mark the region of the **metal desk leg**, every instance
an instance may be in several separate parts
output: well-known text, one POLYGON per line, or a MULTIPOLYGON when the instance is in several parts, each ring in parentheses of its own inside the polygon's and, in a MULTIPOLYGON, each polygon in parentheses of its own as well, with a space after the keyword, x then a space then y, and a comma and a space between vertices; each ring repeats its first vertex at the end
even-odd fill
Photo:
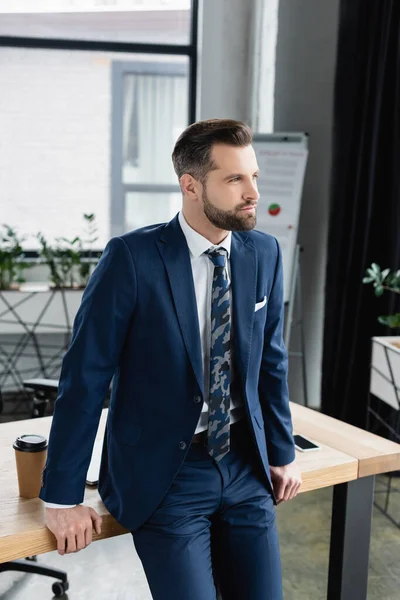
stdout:
POLYGON ((375 477, 371 476, 334 486, 330 549, 329 577, 328 582, 328 600, 366 600, 367 596, 368 574, 368 569, 375 477))

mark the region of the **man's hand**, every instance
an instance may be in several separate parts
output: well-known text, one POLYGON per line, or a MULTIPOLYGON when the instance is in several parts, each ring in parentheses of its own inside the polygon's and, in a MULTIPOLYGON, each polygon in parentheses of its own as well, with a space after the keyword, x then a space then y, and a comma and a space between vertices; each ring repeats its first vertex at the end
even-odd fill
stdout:
POLYGON ((92 532, 93 524, 97 534, 101 534, 101 527, 102 519, 93 508, 81 505, 71 508, 45 508, 45 523, 48 528, 54 535, 57 541, 57 548, 60 555, 76 552, 85 548, 92 542, 92 532))
POLYGON ((287 465, 278 467, 270 466, 271 477, 275 496, 278 504, 282 502, 290 500, 296 496, 301 485, 302 481, 300 470, 296 462, 295 461, 287 465))

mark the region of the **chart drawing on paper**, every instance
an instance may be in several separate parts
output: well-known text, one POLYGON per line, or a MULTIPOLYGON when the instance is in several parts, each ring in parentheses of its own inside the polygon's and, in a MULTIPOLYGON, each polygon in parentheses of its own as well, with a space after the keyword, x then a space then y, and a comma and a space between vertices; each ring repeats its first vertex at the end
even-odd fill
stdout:
POLYGON ((276 133, 272 134, 254 134, 253 144, 256 154, 260 171, 258 185, 260 196, 257 212, 257 222, 256 229, 270 234, 277 238, 282 250, 282 254, 284 274, 284 289, 285 303, 289 298, 294 256, 297 240, 304 177, 308 154, 308 136, 303 133, 276 133))

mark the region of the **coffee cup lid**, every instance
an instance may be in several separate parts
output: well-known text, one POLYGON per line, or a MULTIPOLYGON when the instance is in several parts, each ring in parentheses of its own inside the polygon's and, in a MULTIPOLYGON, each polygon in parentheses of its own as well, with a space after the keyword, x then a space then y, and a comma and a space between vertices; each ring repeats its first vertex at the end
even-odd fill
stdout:
POLYGON ((25 434, 18 437, 13 445, 14 449, 22 451, 37 452, 41 451, 47 448, 47 440, 44 436, 37 434, 25 434))

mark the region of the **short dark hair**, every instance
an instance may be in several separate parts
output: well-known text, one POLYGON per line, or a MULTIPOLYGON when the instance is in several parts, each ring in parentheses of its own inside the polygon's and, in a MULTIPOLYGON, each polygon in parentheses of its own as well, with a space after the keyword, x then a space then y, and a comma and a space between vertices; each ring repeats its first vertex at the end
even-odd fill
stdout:
POLYGON ((243 122, 230 119, 210 119, 196 122, 187 127, 181 134, 176 142, 172 155, 172 159, 175 171, 179 179, 186 173, 190 174, 196 179, 204 183, 209 172, 217 168, 211 157, 212 148, 216 144, 224 144, 241 147, 251 145, 253 136, 251 129, 243 122))

